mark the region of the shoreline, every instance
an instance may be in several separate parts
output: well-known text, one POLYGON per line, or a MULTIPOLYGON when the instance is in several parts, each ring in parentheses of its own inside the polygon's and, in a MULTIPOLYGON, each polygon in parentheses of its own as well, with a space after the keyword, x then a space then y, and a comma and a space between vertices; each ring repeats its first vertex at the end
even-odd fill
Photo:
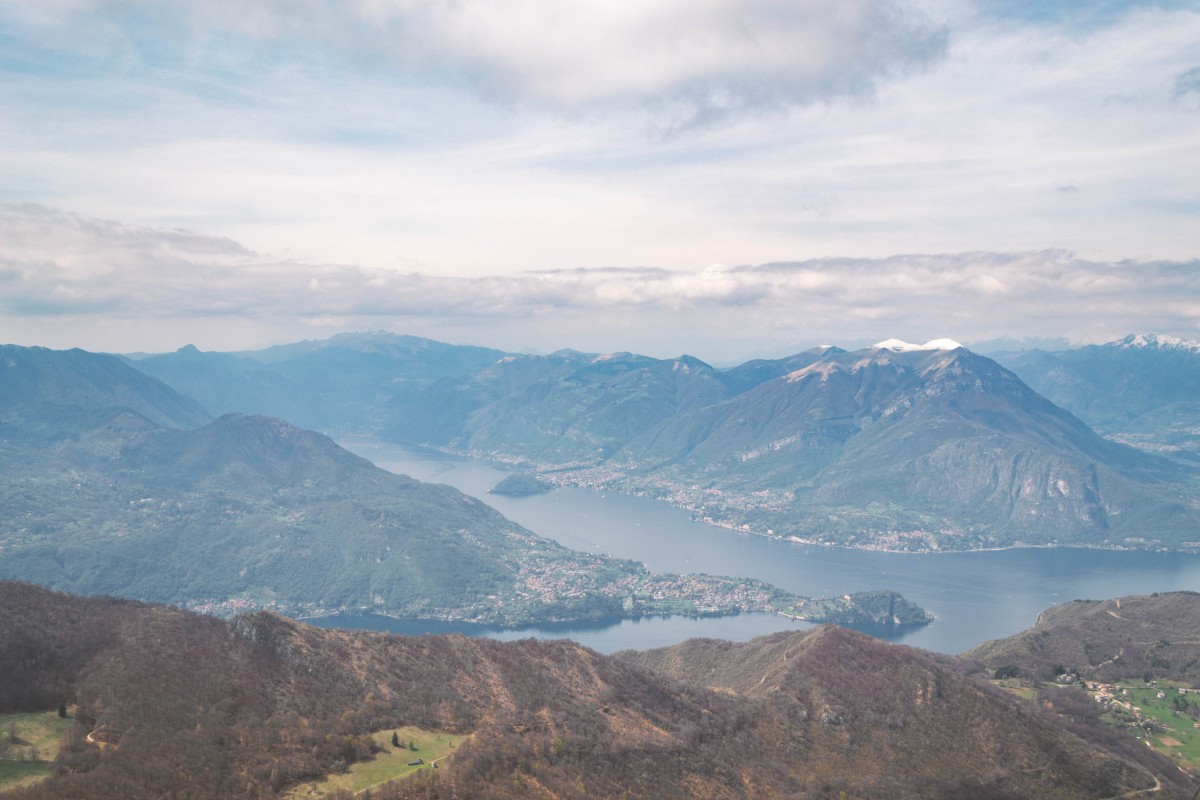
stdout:
MULTIPOLYGON (((878 545, 849 545, 804 538, 794 534, 781 534, 750 527, 746 524, 702 516, 699 509, 692 506, 674 503, 648 492, 631 492, 609 487, 603 489, 583 483, 569 480, 554 484, 555 488, 572 488, 599 493, 610 492, 624 496, 650 499, 675 509, 688 512, 693 522, 710 525, 741 535, 752 535, 771 540, 790 542, 796 544, 851 551, 884 553, 898 555, 948 555, 1042 549, 1079 549, 1112 552, 1200 554, 1200 548, 1142 547, 1080 543, 1051 543, 1043 544, 1027 543, 958 549, 936 548, 919 548, 899 549, 878 545)), ((587 467, 583 465, 563 466, 543 465, 528 459, 517 457, 508 459, 481 453, 400 442, 392 442, 368 435, 356 434, 339 437, 339 441, 354 441, 375 446, 396 447, 419 453, 428 453, 486 465, 507 472, 517 468, 535 471, 540 476, 561 475, 587 467)))

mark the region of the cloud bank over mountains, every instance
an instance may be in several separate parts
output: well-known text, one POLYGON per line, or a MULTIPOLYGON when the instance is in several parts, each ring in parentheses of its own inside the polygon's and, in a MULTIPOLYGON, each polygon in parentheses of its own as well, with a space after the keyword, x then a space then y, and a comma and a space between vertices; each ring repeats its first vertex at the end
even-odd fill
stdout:
POLYGON ((0 338, 10 341, 111 350, 168 350, 193 341, 205 349, 230 349, 368 328, 383 328, 505 348, 638 350, 661 356, 687 352, 715 361, 736 360, 824 342, 852 344, 895 336, 915 341, 946 335, 968 343, 1007 336, 1062 337, 1076 341, 1108 341, 1130 332, 1156 331, 1194 338, 1200 330, 1200 262, 1093 262, 1060 251, 902 255, 877 259, 833 258, 739 266, 714 265, 693 271, 630 267, 537 271, 493 276, 439 276, 357 266, 273 260, 234 241, 175 230, 138 228, 34 206, 4 206, 0 208, 0 338))
POLYGON ((627 349, 733 360, 828 341, 840 344, 1035 336, 1091 341, 1151 330, 1196 338, 1196 222, 1200 204, 1200 7, 1185 0, 1106 0, 1097 3, 982 0, 579 0, 575 2, 452 0, 56 0, 36 3, 0 0, 0 259, 0 338, 32 344, 161 350, 187 343, 226 350, 368 327, 519 348, 627 349))

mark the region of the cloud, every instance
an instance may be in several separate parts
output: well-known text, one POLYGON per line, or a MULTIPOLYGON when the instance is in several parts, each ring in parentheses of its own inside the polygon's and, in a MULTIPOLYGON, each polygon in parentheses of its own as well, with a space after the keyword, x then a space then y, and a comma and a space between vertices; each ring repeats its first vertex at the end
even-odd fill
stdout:
POLYGON ((651 264, 685 270, 713 262, 748 263, 812 256, 1066 248, 1090 258, 1192 259, 1200 162, 1189 71, 1195 69, 1200 12, 1123 4, 1082 30, 1059 15, 1010 18, 976 14, 968 0, 953 2, 668 2, 551 3, 513 0, 494 25, 478 0, 415 2, 300 0, 245 3, 160 0, 0 2, 0 60, 8 80, 0 80, 0 202, 34 201, 133 223, 219 231, 255 248, 309 262, 414 263, 423 271, 482 275, 557 267, 651 264), (956 6, 946 30, 932 17, 956 6))
POLYGON ((1059 251, 906 255, 874 259, 835 258, 736 266, 714 265, 696 272, 650 268, 571 269, 466 278, 395 272, 364 267, 271 260, 229 240, 180 231, 137 228, 31 206, 0 206, 0 333, 37 321, 60 319, 88 343, 97 330, 118 320, 133 323, 145 341, 125 343, 124 349, 166 349, 152 331, 168 323, 190 342, 210 324, 234 329, 252 319, 276 342, 303 328, 388 328, 489 345, 521 340, 549 350, 567 346, 662 353, 663 349, 736 356, 802 342, 849 342, 897 336, 914 340, 951 336, 968 342, 1010 336, 1057 336, 1079 341, 1107 341, 1131 332, 1165 332, 1193 338, 1200 334, 1200 262, 1093 262, 1059 251))
POLYGON ((1200 67, 1195 67, 1180 74, 1176 77, 1172 94, 1174 98, 1200 111, 1200 67))
POLYGON ((411 73, 429 80, 461 83, 498 99, 575 111, 597 104, 649 104, 660 113, 695 121, 755 109, 784 107, 842 96, 869 95, 879 81, 920 69, 944 55, 947 31, 905 0, 672 0, 549 2, 539 0, 341 0, 265 0, 251 4, 229 0, 65 0, 50 4, 0 4, 25 27, 39 31, 53 42, 124 63, 158 67, 219 68, 233 61, 261 63, 264 47, 284 61, 313 61, 312 49, 334 60, 411 73))

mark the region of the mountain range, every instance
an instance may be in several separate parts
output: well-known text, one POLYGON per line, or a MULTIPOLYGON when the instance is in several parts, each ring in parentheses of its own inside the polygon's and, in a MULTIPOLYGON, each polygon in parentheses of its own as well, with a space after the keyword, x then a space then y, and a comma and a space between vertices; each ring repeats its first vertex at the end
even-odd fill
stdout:
MULTIPOLYGON (((193 348, 135 359, 7 346, 0 351, 8 378, 0 387, 0 420, 10 513, 36 521, 7 535, 22 544, 20 569, 3 573, 80 591, 117 591, 108 568, 86 573, 32 531, 74 512, 76 529, 103 536, 165 515, 148 513, 148 503, 195 520, 199 508, 208 514, 200 528, 267 530, 286 539, 306 527, 348 525, 370 539, 368 520, 391 503, 378 477, 352 478, 341 457, 314 463, 306 479, 282 462, 310 457, 304 448, 276 457, 230 443, 308 440, 256 415, 213 417, 266 385, 258 410, 283 413, 293 402, 330 431, 353 431, 480 456, 520 466, 542 485, 573 484, 658 496, 719 524, 806 541, 898 550, 965 549, 1030 544, 1196 549, 1200 519, 1195 464, 1187 458, 1185 422, 1160 435, 1183 443, 1149 452, 1100 435, 996 362, 945 340, 915 347, 895 340, 851 353, 832 346, 720 370, 689 356, 661 360, 627 353, 596 356, 567 350, 544 356, 519 355, 389 334, 349 334, 252 353, 201 353, 193 348), (228 513, 198 494, 201 485, 222 492, 253 488, 260 498, 228 513), (216 404, 209 408, 146 376, 149 369, 216 404), (324 475, 341 475, 337 492, 313 492, 324 475), (276 499, 263 499, 276 480, 291 481, 276 499), (324 504, 320 512, 297 510, 310 495, 324 504)), ((1159 403, 1134 415, 1137 420, 1185 419, 1191 390, 1186 366, 1199 354, 1188 343, 1146 336, 1076 352, 1076 374, 1092 374, 1083 363, 1127 363, 1115 404, 1159 403), (1175 379, 1182 389, 1157 390, 1175 379)), ((177 575, 189 598, 231 598, 236 585, 260 603, 296 604, 273 586, 254 584, 252 566, 227 570, 217 592, 177 575)), ((340 598, 363 607, 400 601, 372 588, 370 548, 350 559, 358 588, 340 598)), ((210 544, 194 536, 180 539, 183 575, 210 544)), ((319 591, 313 610, 345 604, 319 591)), ((459 583, 455 608, 465 615, 467 583, 459 583)), ((138 553, 132 538, 110 542, 138 553)), ((144 592, 140 597, 178 601, 179 597, 144 592)), ((457 504, 430 500, 430 507, 459 509, 457 504)), ((1104 395, 1097 381, 1082 396, 1104 395)), ((281 569, 288 559, 281 555, 266 560, 281 569)), ((10 546, 0 562, 19 558, 10 546)))
POLYGON ((1044 544, 1193 549, 1200 547, 1200 503, 1196 479, 1200 456, 1191 459, 1200 358, 1196 347, 1162 337, 1133 336, 1111 345, 1052 354, 1033 352, 1002 357, 1016 372, 945 339, 915 346, 893 339, 854 353, 830 346, 719 370, 689 355, 665 360, 628 353, 597 355, 565 350, 547 355, 510 354, 385 334, 346 334, 332 339, 243 354, 204 354, 192 349, 131 361, 218 412, 234 404, 291 419, 294 414, 327 431, 349 431, 516 464, 544 483, 570 484, 659 496, 717 524, 814 542, 900 550, 965 549, 1044 544))
POLYGON ((1099 437, 1076 418, 1043 398, 995 362, 960 347, 919 349, 879 346, 851 353, 831 353, 812 365, 760 384, 727 401, 677 418, 630 445, 612 461, 638 481, 676 493, 691 490, 703 515, 789 532, 801 539, 901 549, 958 549, 1028 543, 1127 545, 1146 537, 1174 545, 1194 537, 1198 511, 1182 488, 1189 475, 1169 463, 1099 437))
POLYGON ((1149 795, 1184 797, 1196 788, 1195 780, 1137 740, 1097 726, 1069 731, 1055 711, 994 688, 968 665, 830 626, 735 644, 698 639, 656 651, 603 656, 569 642, 501 642, 457 636, 409 637, 319 629, 263 611, 224 621, 162 606, 59 594, 26 584, 0 581, 0 671, 0 712, 62 709, 75 723, 45 782, 11 792, 19 800, 60 798, 267 797, 289 792, 336 794, 330 781, 350 769, 389 758, 393 731, 438 733, 459 742, 435 768, 370 789, 375 798, 936 798, 1098 798, 1149 795))
POLYGON ((1105 344, 1052 352, 1038 350, 1001 354, 996 357, 1041 394, 1080 417, 1105 437, 1192 463, 1200 462, 1200 342, 1153 334, 1133 335, 1105 344))
POLYGON ((211 420, 197 405, 113 356, 6 346, 0 354, 7 373, 0 400, 0 575, 76 592, 115 594, 225 613, 248 608, 271 608, 298 616, 364 609, 395 616, 515 625, 540 621, 629 617, 666 612, 702 614, 784 610, 803 618, 855 622, 926 622, 926 613, 901 598, 871 593, 819 601, 797 596, 754 580, 650 573, 643 564, 568 550, 513 523, 488 506, 448 486, 428 484, 384 471, 319 434, 274 418, 233 413, 211 420))
POLYGON ((392 403, 391 423, 380 434, 395 440, 445 448, 535 468, 541 479, 655 495, 692 509, 698 516, 728 525, 826 543, 895 549, 963 549, 1021 544, 1084 544, 1123 547, 1194 547, 1199 516, 1192 469, 1101 437, 1070 413, 1048 401, 996 362, 945 340, 918 347, 895 341, 852 353, 831 347, 720 371, 692 358, 660 360, 627 354, 587 357, 577 353, 506 358, 466 378, 441 380, 417 396, 392 403))
POLYGON ((230 353, 203 352, 190 345, 172 353, 129 357, 129 363, 198 402, 213 415, 238 412, 280 417, 298 426, 330 433, 368 431, 382 424, 383 409, 390 400, 420 391, 439 379, 471 374, 503 357, 505 353, 489 348, 451 345, 419 337, 374 332, 343 334, 327 340, 306 341, 259 350, 230 353))

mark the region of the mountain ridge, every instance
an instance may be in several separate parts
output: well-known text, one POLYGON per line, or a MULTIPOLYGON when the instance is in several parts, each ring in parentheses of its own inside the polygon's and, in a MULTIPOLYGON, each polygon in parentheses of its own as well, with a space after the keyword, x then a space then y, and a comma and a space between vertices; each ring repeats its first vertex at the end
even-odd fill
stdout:
POLYGON ((992 669, 1015 664, 1031 677, 1049 681, 1062 669, 1089 680, 1115 681, 1151 677, 1185 681, 1193 686, 1200 685, 1200 641, 1195 633, 1200 629, 1200 594, 1182 591, 1130 596, 1101 601, 1076 600, 1044 610, 1032 627, 1013 636, 982 643, 963 655, 980 661, 992 669))
MULTIPOLYGON (((191 797, 258 797, 319 779, 373 756, 369 733, 410 726, 467 735, 442 769, 373 789, 372 796, 403 799, 432 797, 688 798, 853 797, 865 798, 1089 798, 1150 789, 1157 785, 1190 792, 1195 783, 1150 751, 1128 755, 1087 743, 1014 697, 989 690, 921 653, 831 626, 732 645, 698 640, 678 647, 706 659, 691 659, 692 669, 753 650, 780 677, 768 687, 746 680, 749 690, 713 689, 642 662, 636 654, 603 656, 570 642, 506 642, 450 636, 409 637, 319 629, 263 611, 221 621, 162 606, 73 596, 0 580, 0 638, 19 644, 0 651, 0 668, 22 680, 0 683, 0 711, 76 704, 77 730, 44 783, 13 792, 18 800, 161 797, 186 789, 191 797), (89 731, 106 743, 102 748, 87 741, 89 731)), ((662 660, 660 651, 649 651, 644 660, 662 660)))
MULTIPOLYGON (((156 402, 174 409, 183 398, 114 358, 83 356, 94 374, 135 375, 137 386, 150 386, 143 398, 149 416, 110 405, 108 394, 98 393, 88 411, 57 419, 55 426, 29 423, 55 402, 57 384, 41 384, 43 394, 24 392, 22 404, 10 403, 4 430, 19 433, 0 443, 0 575, 75 591, 111 593, 226 613, 247 608, 271 608, 300 616, 361 609, 402 617, 508 625, 677 613, 716 614, 777 610, 805 618, 870 623, 878 617, 879 598, 868 592, 846 598, 805 598, 751 579, 657 574, 636 562, 572 551, 514 524, 489 506, 448 486, 427 484, 385 471, 340 447, 327 436, 272 418, 233 412, 191 429, 166 428, 151 421, 156 402)), ((906 601, 894 600, 903 622, 928 622, 926 613, 906 601)))
MULTIPOLYGON (((369 414, 358 400, 344 403, 342 422, 393 441, 429 446, 518 466, 545 481, 659 496, 717 524, 813 542, 895 550, 967 549, 1060 544, 1147 549, 1200 547, 1200 489, 1197 481, 1200 453, 1187 450, 1200 436, 1181 422, 1165 435, 1178 441, 1164 455, 1127 448, 1156 433, 1099 438, 1072 404, 1044 397, 1006 368, 945 338, 917 346, 892 339, 853 353, 830 347, 720 370, 689 356, 661 360, 630 353, 587 354, 564 350, 547 356, 504 355, 473 371, 461 360, 461 371, 408 381, 395 391, 374 387, 369 414)), ((1139 424, 1149 431, 1161 420, 1179 420, 1200 393, 1200 355, 1194 393, 1184 384, 1176 407, 1151 407, 1139 424)), ((1122 340, 1140 345, 1175 346, 1167 338, 1146 335, 1122 340)), ((1105 394, 1098 385, 1075 381, 1090 403, 1105 394)), ((336 339, 297 345, 305 352, 328 349, 336 339)), ((379 333, 358 335, 356 341, 375 348, 379 333)), ((1193 355, 1175 347, 1172 358, 1193 355)))
POLYGON ((1036 350, 1005 354, 1002 360, 1033 387, 1053 401, 1077 414, 1101 433, 1113 439, 1193 465, 1200 462, 1200 343, 1154 334, 1133 334, 1109 343, 1053 352, 1036 350))
MULTIPOLYGON (((785 531, 806 541, 906 549, 994 547, 1017 543, 1103 543, 1112 546, 1141 546, 1144 531, 1179 530, 1179 535, 1156 538, 1172 547, 1193 539, 1184 534, 1197 521, 1197 509, 1181 490, 1187 476, 1167 461, 1100 438, 1080 420, 1036 394, 1007 369, 964 348, 938 348, 872 348, 856 352, 831 351, 715 403, 663 416, 617 448, 578 447, 587 437, 570 432, 573 416, 554 423, 554 435, 577 449, 545 448, 535 437, 481 438, 469 433, 442 446, 537 467, 543 479, 666 496, 707 519, 759 530, 785 531)), ((562 390, 512 395, 544 430, 561 415, 540 400, 562 390)), ((470 431, 483 417, 477 410, 463 419, 470 431)))

